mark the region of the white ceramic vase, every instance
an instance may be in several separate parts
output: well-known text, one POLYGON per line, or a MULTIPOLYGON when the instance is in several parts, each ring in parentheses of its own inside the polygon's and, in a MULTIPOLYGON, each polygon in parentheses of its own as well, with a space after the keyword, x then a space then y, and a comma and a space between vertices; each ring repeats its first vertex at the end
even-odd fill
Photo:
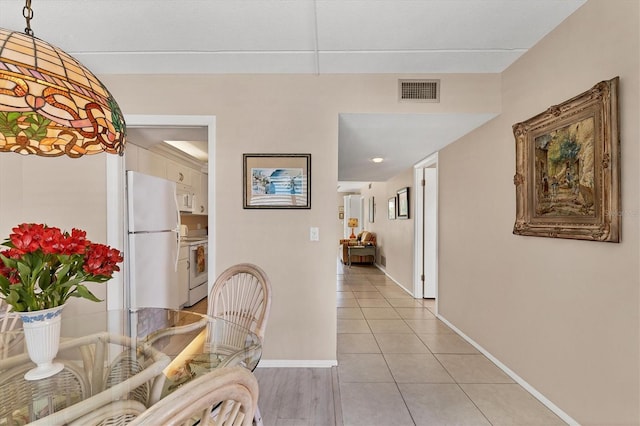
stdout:
POLYGON ((22 320, 24 332, 28 353, 30 358, 37 366, 26 373, 24 377, 27 380, 36 380, 45 378, 56 374, 64 368, 64 364, 52 362, 57 354, 59 346, 61 326, 61 316, 64 305, 53 308, 31 312, 18 312, 22 320))

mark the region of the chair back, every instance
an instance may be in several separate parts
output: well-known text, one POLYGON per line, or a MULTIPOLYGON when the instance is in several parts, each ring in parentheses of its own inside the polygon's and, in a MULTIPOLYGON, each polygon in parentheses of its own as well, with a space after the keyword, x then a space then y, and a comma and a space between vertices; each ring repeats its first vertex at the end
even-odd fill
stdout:
POLYGON ((0 405, 0 424, 23 424, 31 422, 73 405, 87 398, 90 392, 90 385, 82 369, 62 360, 65 365, 64 369, 55 375, 48 378, 31 381, 24 379, 24 374, 33 368, 33 364, 29 362, 18 367, 0 372, 0 394, 2 398, 0 405))
POLYGON ((1 334, 13 330, 20 328, 22 324, 17 313, 13 312, 10 305, 0 298, 0 359, 6 358, 8 356, 10 349, 19 344, 24 340, 24 336, 20 333, 12 334, 9 333, 1 334))
POLYGON ((248 426, 252 424, 258 398, 258 382, 254 375, 243 367, 237 367, 220 368, 186 383, 151 407, 130 423, 131 426, 148 425, 174 425, 193 424, 199 420, 199 425, 208 425, 221 426, 225 425, 248 426))
POLYGON ((270 281, 265 272, 258 266, 248 263, 242 263, 230 267, 220 274, 213 285, 209 296, 207 313, 211 316, 220 317, 249 329, 256 334, 261 341, 263 340, 271 303, 271 286, 270 281))
POLYGON ((69 426, 122 426, 127 425, 146 410, 146 406, 138 401, 130 400, 118 400, 97 409, 69 423, 69 426))

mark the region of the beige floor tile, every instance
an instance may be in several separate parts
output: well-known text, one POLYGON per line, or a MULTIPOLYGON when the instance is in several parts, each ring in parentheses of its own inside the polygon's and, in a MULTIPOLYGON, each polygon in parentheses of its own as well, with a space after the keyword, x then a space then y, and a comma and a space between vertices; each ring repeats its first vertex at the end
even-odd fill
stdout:
POLYGON ((370 333, 371 331, 368 324, 366 320, 362 320, 354 319, 353 320, 347 319, 337 319, 337 333, 370 333))
POLYGON ((453 333, 453 331, 445 324, 441 321, 437 319, 426 319, 422 320, 410 319, 406 319, 405 321, 409 327, 418 334, 448 333, 453 333))
POLYGON ((442 333, 440 334, 418 334, 418 336, 427 346, 432 353, 457 354, 478 354, 479 352, 470 344, 456 334, 452 333, 442 333))
POLYGON ((341 383, 354 382, 394 382, 393 378, 382 354, 347 354, 343 353, 338 355, 338 368, 339 380, 341 383))
POLYGON ((355 295, 350 291, 338 291, 336 294, 336 298, 337 300, 350 299, 355 299, 355 295))
POLYGON ((379 353, 381 352, 376 340, 372 334, 362 334, 345 333, 337 335, 337 353, 379 353))
POLYGON ((416 300, 413 297, 402 290, 398 289, 396 284, 395 288, 380 287, 380 286, 376 287, 376 288, 384 297, 388 299, 391 298, 407 298, 412 300, 416 300))
POLYGON ((367 275, 367 276, 374 275, 381 275, 383 274, 379 269, 372 265, 368 264, 364 265, 356 264, 352 264, 351 267, 346 266, 343 270, 344 274, 348 276, 367 275))
POLYGON ((434 315, 429 311, 423 307, 397 307, 396 310, 400 316, 404 319, 426 320, 431 319, 436 319, 434 315))
POLYGON ((359 307, 341 307, 337 309, 337 319, 365 319, 363 313, 359 307))
POLYGON ((356 298, 359 299, 384 299, 384 297, 380 292, 376 291, 354 291, 353 293, 356 298))
POLYGON ((422 307, 422 301, 411 298, 388 298, 387 300, 390 305, 394 307, 403 307, 418 308, 422 307))
POLYGON ((436 299, 415 299, 372 265, 354 265, 350 269, 338 262, 337 293, 337 340, 338 374, 344 425, 391 426, 414 425, 510 425, 515 426, 536 425, 543 426, 564 424, 561 420, 468 343, 435 316, 436 299))
POLYGON ((358 302, 355 298, 352 298, 348 299, 337 299, 336 303, 338 308, 339 307, 360 307, 360 306, 358 302))
POLYGON ((465 354, 435 354, 437 358, 458 383, 514 383, 512 379, 501 370, 487 358, 483 355, 465 354))
POLYGON ((342 405, 342 410, 344 426, 413 426, 414 423, 395 383, 344 383, 340 382, 340 390, 342 405))
POLYGON ((566 423, 525 390, 519 384, 462 384, 462 388, 494 426, 511 425, 515 426, 536 425, 542 426, 565 425, 566 423))
POLYGON ((397 383, 454 383, 453 379, 433 355, 428 353, 420 354, 389 354, 385 353, 384 356, 394 378, 397 383))
POLYGON ((404 353, 408 354, 417 353, 430 353, 425 344, 413 333, 374 333, 374 336, 381 350, 384 354, 391 353, 404 353))
POLYGON ((386 308, 368 307, 363 307, 362 312, 366 319, 400 319, 400 317, 394 309, 390 307, 386 308))
POLYGON ((366 278, 372 283, 378 285, 392 285, 397 286, 397 284, 391 279, 384 275, 370 275, 366 278))
POLYGON ((407 405, 414 421, 417 426, 449 425, 470 426, 490 426, 490 424, 480 411, 458 386, 454 384, 398 384, 399 388, 403 398, 407 405))
POLYGON ((384 299, 358 299, 359 306, 364 308, 373 307, 386 307, 390 308, 392 306, 384 299))
POLYGON ((423 306, 431 309, 435 309, 436 305, 436 299, 431 298, 429 299, 422 299, 423 305, 423 306))
POLYGON ((391 279, 383 275, 371 275, 367 277, 367 278, 371 284, 373 284, 377 286, 393 286, 397 287, 398 285, 391 279))
POLYGON ((367 321, 371 330, 377 333, 413 333, 410 327, 402 320, 384 320, 372 319, 367 321))
POLYGON ((344 281, 343 280, 342 285, 346 287, 353 288, 363 287, 367 289, 373 290, 377 290, 375 286, 370 283, 369 281, 365 280, 357 279, 359 280, 350 280, 348 279, 344 281))
POLYGON ((348 282, 343 284, 344 289, 350 291, 378 291, 376 287, 371 284, 367 283, 359 283, 361 282, 354 283, 350 283, 348 282))

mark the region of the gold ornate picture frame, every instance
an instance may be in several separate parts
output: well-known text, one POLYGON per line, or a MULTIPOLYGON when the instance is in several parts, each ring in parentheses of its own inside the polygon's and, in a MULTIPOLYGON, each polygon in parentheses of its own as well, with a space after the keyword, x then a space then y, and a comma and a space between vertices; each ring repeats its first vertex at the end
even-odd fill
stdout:
POLYGON ((516 145, 516 172, 514 179, 516 190, 516 217, 513 233, 519 235, 612 242, 619 242, 621 225, 620 194, 620 154, 618 102, 619 77, 598 83, 589 90, 547 110, 523 122, 514 124, 513 129, 516 145))

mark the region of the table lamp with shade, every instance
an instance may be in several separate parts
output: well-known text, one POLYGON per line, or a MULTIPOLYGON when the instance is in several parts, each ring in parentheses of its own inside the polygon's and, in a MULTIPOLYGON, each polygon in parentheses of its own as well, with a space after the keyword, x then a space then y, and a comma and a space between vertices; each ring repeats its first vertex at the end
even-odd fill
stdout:
POLYGON ((356 237, 355 233, 354 232, 354 228, 356 228, 359 226, 359 222, 358 218, 350 218, 349 217, 347 226, 351 228, 351 234, 349 238, 351 239, 355 239, 356 237))

